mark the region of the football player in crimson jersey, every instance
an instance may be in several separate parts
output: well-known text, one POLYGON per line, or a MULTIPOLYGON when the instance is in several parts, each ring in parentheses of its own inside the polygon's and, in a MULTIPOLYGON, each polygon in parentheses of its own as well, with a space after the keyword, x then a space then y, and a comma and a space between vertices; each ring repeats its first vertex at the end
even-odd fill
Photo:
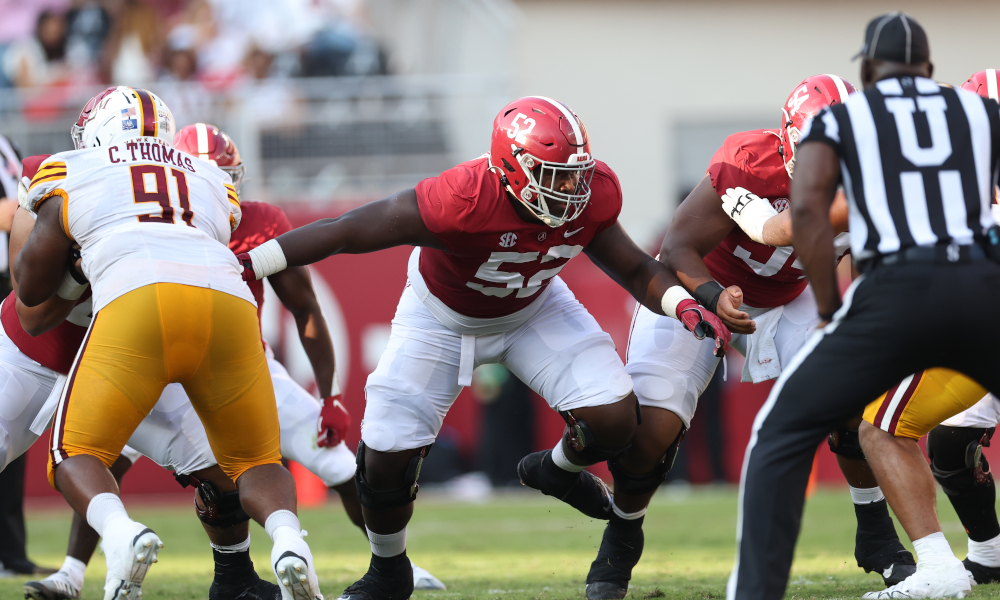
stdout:
POLYGON ((362 253, 400 245, 417 245, 409 260, 408 279, 393 322, 388 348, 368 380, 356 479, 373 553, 369 573, 345 591, 342 598, 394 600, 411 596, 405 549, 406 526, 412 513, 421 462, 435 440, 445 415, 477 364, 501 363, 549 402, 568 422, 562 441, 520 473, 523 482, 599 518, 608 518, 608 501, 603 484, 582 470, 585 466, 617 456, 628 448, 640 416, 630 380, 610 339, 557 276, 567 261, 583 252, 651 311, 680 319, 699 338, 710 338, 714 353, 724 354, 730 334, 715 315, 702 310, 666 268, 636 247, 617 221, 622 199, 618 179, 608 166, 592 158, 587 132, 579 118, 562 103, 543 97, 526 97, 508 104, 495 119, 489 154, 457 166, 396 195, 285 234, 241 256, 247 279, 262 278, 287 266, 312 263, 337 253, 362 253), (579 503, 589 489, 597 501, 579 503))
MULTIPOLYGON (((715 311, 734 333, 733 344, 746 358, 741 380, 756 383, 776 378, 819 324, 815 301, 790 245, 788 199, 799 127, 821 107, 844 100, 853 87, 835 75, 813 76, 798 84, 784 106, 780 130, 757 130, 730 135, 711 161, 706 176, 677 209, 661 248, 660 258, 704 305, 715 311)), ((644 413, 630 449, 608 464, 617 481, 622 470, 643 474, 629 479, 629 487, 615 486, 615 512, 587 579, 588 599, 621 598, 626 593, 631 571, 641 556, 643 538, 641 523, 650 498, 669 471, 685 431, 689 428, 699 397, 711 379, 719 361, 706 345, 679 334, 672 322, 639 307, 631 331, 626 365, 644 413)), ((913 559, 899 543, 884 501, 875 480, 859 451, 856 428, 835 450, 850 484, 857 490, 859 525, 856 555, 862 567, 892 576, 892 583, 913 572, 913 559)), ((846 231, 846 205, 842 199, 830 212, 840 232, 846 231)), ((847 240, 841 236, 840 255, 847 251, 847 240)))

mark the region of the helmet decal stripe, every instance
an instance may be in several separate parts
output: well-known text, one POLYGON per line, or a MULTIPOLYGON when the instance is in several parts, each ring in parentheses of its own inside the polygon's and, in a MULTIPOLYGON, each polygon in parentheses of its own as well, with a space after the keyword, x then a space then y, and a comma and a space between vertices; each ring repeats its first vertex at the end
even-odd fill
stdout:
POLYGON ((134 90, 136 97, 139 101, 140 112, 142 119, 142 136, 149 137, 156 137, 157 121, 155 106, 150 94, 145 90, 134 90))
POLYGON ((830 77, 834 83, 837 89, 839 96, 839 102, 844 103, 849 95, 843 81, 839 76, 828 74, 827 77, 830 77))
POLYGON ((196 123, 195 126, 197 142, 197 151, 199 154, 200 158, 207 160, 209 151, 208 140, 208 135, 207 128, 205 123, 196 123))
POLYGON ((547 97, 534 96, 549 103, 560 110, 565 117, 571 124, 575 138, 579 144, 584 144, 588 140, 585 140, 576 118, 570 110, 563 104, 547 97))
POLYGON ((986 69, 986 80, 988 93, 988 97, 998 102, 998 82, 996 69, 986 69))

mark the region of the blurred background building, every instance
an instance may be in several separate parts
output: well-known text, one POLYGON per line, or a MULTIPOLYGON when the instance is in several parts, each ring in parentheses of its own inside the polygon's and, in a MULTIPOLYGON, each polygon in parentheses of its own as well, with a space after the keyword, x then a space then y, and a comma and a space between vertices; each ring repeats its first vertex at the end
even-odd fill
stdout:
MULTIPOLYGON (((850 60, 860 47, 864 24, 876 14, 902 8, 921 21, 929 35, 938 80, 960 85, 973 71, 1000 66, 1000 52, 993 37, 976 32, 976 24, 1000 22, 1000 3, 974 0, 930 1, 841 0, 837 2, 689 0, 0 0, 0 128, 26 155, 70 149, 69 127, 88 98, 110 83, 149 87, 168 102, 180 126, 200 120, 217 124, 233 136, 249 169, 242 197, 280 204, 296 225, 333 215, 406 187, 486 151, 495 111, 517 95, 545 95, 567 102, 587 124, 595 155, 617 170, 625 194, 622 223, 641 245, 654 251, 677 203, 702 177, 710 157, 730 132, 779 125, 779 108, 797 82, 815 73, 834 73, 857 83, 858 64, 850 60)), ((360 422, 364 380, 383 349, 396 299, 405 281, 405 250, 327 261, 315 268, 324 281, 349 406, 360 422)), ((497 485, 510 459, 488 451, 510 421, 532 431, 517 438, 516 447, 550 446, 559 434, 560 418, 494 372, 473 392, 463 393, 446 423, 455 454, 442 469, 483 469, 497 485), (532 406, 533 418, 508 421, 497 397, 520 413, 532 406)), ((733 357, 728 381, 718 383, 713 408, 696 417, 683 470, 694 481, 734 480, 753 416, 768 389, 737 384, 740 358, 733 357)), ((583 258, 563 271, 565 279, 624 351, 633 301, 583 258)), ((301 356, 275 308, 270 318, 272 341, 292 364, 301 356)), ((836 474, 832 459, 819 473, 836 474)), ((305 379, 308 368, 290 368, 305 379)))

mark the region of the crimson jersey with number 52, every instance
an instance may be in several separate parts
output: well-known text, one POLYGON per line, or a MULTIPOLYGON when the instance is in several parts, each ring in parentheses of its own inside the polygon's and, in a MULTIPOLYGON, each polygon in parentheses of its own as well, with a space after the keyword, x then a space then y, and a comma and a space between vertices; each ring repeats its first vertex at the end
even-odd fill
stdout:
POLYGON ((446 246, 447 252, 426 247, 420 250, 419 272, 431 293, 456 312, 470 317, 489 318, 509 315, 530 304, 571 259, 582 251, 596 235, 616 222, 622 206, 622 194, 617 176, 604 162, 596 161, 589 203, 578 217, 554 229, 540 221, 528 222, 519 217, 496 175, 489 171, 489 161, 486 156, 460 164, 436 177, 421 181, 416 187, 418 207, 425 225, 446 246))
POLYGON ((139 137, 110 146, 68 151, 51 156, 42 163, 31 182, 27 199, 27 208, 37 211, 44 202, 56 201, 62 204, 62 226, 67 235, 81 246, 82 268, 93 288, 95 312, 124 293, 152 283, 176 283, 216 289, 254 302, 251 294, 242 281, 235 256, 225 247, 241 216, 239 200, 228 175, 210 163, 170 147, 157 138, 139 137))

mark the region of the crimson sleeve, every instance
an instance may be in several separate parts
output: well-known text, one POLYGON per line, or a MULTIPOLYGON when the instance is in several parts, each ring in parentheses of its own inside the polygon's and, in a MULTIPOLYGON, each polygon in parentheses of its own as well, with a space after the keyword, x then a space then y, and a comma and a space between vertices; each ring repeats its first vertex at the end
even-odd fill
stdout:
POLYGON ((415 189, 419 212, 428 230, 443 243, 450 252, 454 251, 454 237, 463 231, 468 217, 474 206, 479 190, 478 181, 469 168, 462 164, 444 172, 439 176, 426 179, 417 184, 415 189))
POLYGON ((767 183, 752 171, 755 158, 752 152, 741 144, 735 144, 728 140, 715 154, 707 171, 714 189, 719 196, 724 196, 729 188, 743 187, 758 194, 769 188, 767 183))

